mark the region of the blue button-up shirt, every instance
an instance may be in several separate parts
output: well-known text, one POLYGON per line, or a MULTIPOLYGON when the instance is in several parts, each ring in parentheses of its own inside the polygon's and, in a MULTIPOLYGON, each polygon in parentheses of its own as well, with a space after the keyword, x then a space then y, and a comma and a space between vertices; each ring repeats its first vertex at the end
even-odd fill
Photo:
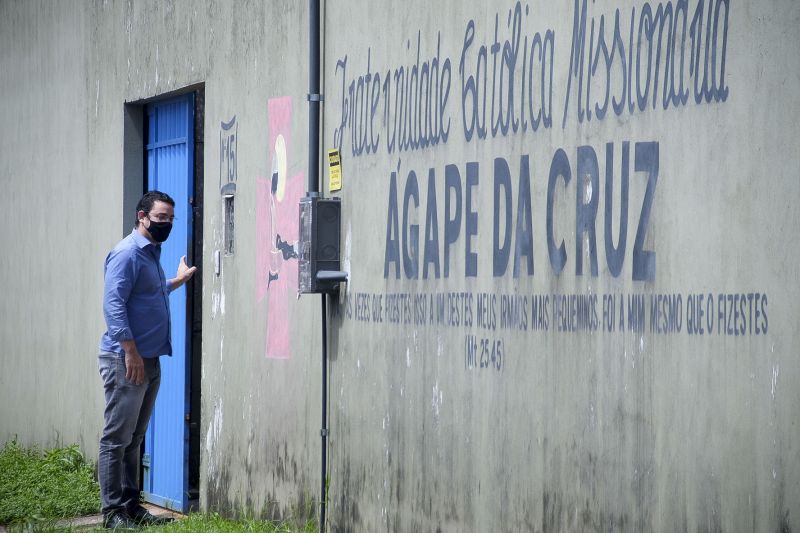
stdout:
POLYGON ((106 258, 103 307, 107 330, 100 339, 100 352, 124 353, 119 341, 134 340, 141 357, 150 358, 172 354, 170 335, 169 287, 160 263, 160 246, 155 245, 135 229, 132 233, 119 242, 106 258))

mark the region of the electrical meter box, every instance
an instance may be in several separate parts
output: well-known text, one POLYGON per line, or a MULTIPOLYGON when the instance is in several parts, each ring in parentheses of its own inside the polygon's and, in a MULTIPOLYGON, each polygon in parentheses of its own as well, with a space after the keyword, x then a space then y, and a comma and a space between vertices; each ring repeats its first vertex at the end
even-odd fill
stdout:
POLYGON ((299 202, 299 243, 298 288, 300 293, 317 293, 332 292, 336 290, 345 273, 339 272, 341 267, 340 251, 341 215, 341 203, 339 198, 326 198, 305 196, 299 202))

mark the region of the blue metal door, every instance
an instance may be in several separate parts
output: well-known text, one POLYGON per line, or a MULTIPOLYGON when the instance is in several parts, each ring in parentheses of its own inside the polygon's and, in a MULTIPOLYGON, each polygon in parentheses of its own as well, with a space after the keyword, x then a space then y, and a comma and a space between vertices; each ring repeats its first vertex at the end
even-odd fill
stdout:
MULTIPOLYGON (((143 460, 143 482, 145 498, 149 502, 183 512, 188 506, 189 388, 191 345, 191 335, 187 335, 188 310, 186 286, 171 292, 170 301, 172 357, 161 357, 161 384, 145 441, 145 454, 143 460)), ((151 104, 147 108, 147 189, 164 191, 175 200, 175 218, 169 238, 162 244, 161 263, 167 278, 173 277, 182 256, 189 256, 192 239, 192 208, 191 203, 193 184, 193 113, 194 103, 193 94, 151 104)))

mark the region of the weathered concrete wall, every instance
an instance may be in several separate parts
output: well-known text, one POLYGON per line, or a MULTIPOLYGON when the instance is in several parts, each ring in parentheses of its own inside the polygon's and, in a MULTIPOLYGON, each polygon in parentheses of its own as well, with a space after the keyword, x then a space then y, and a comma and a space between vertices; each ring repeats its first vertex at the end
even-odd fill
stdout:
MULTIPOLYGON (((82 446, 96 449, 95 437, 103 389, 83 385, 97 382, 96 350, 102 317, 98 312, 102 291, 102 260, 112 239, 110 231, 104 243, 97 235, 109 230, 106 216, 107 180, 90 163, 86 155, 90 151, 89 122, 96 109, 86 81, 85 43, 90 38, 82 11, 54 2, 1 2, 0 7, 0 95, 0 119, 4 125, 0 145, 0 204, 5 214, 0 229, 0 279, 3 287, 0 302, 0 441, 16 436, 24 443, 80 442, 82 446)), ((114 237, 119 236, 120 226, 115 226, 114 237)))
POLYGON ((772 531, 797 529, 800 495, 798 319, 797 266, 798 130, 800 47, 793 30, 800 21, 800 6, 793 2, 578 2, 410 2, 388 5, 354 1, 327 9, 325 145, 342 149, 345 262, 352 278, 338 310, 331 374, 331 517, 334 530, 393 531, 772 531))
POLYGON ((0 144, 5 222, 2 226, 2 371, 0 375, 0 441, 16 435, 25 443, 79 442, 90 457, 95 455, 102 419, 102 390, 96 367, 97 343, 103 327, 101 306, 103 258, 116 241, 130 230, 132 208, 141 191, 141 105, 156 98, 204 87, 204 253, 202 261, 203 315, 201 505, 208 508, 286 516, 307 514, 318 487, 319 406, 318 335, 302 337, 300 333, 319 324, 319 302, 297 298, 287 288, 292 266, 285 267, 280 294, 272 283, 274 302, 265 295, 271 254, 266 240, 272 213, 281 225, 296 221, 296 201, 288 199, 274 208, 265 194, 275 156, 275 140, 279 133, 287 150, 281 152, 287 195, 304 191, 307 68, 298 68, 306 54, 306 5, 293 2, 3 2, 0 6, 0 38, 3 46, 0 114, 7 125, 0 144), (226 179, 237 179, 235 253, 222 258, 221 275, 215 275, 214 251, 222 249, 222 165, 226 179), (236 123, 235 162, 229 175, 221 157, 222 123, 236 123), (271 306, 282 311, 275 314, 282 342, 276 353, 267 354, 266 331, 271 306))
MULTIPOLYGON (((800 6, 788 1, 754 3, 706 1, 592 3, 574 2, 549 3, 533 0, 527 3, 411 2, 396 5, 351 1, 325 7, 323 145, 343 153, 343 255, 351 280, 331 312, 329 526, 337 531, 794 530, 800 509, 799 391, 797 262, 798 134, 800 6)), ((7 215, 0 229, 1 320, 0 437, 45 444, 78 442, 94 456, 102 417, 102 394, 94 357, 102 326, 102 262, 108 250, 129 228, 131 196, 135 197, 142 104, 155 98, 204 89, 203 313, 201 506, 284 516, 303 514, 318 495, 320 297, 296 297, 296 206, 306 181, 307 13, 305 3, 285 2, 0 2, 0 118, 6 126, 0 138, 0 204, 7 215), (235 253, 224 254, 222 185, 236 180, 235 253)))
MULTIPOLYGON (((128 77, 109 93, 126 95, 126 101, 136 101, 203 82, 205 87, 205 140, 203 294, 203 345, 201 427, 201 506, 230 511, 250 510, 277 516, 302 512, 306 501, 316 493, 317 402, 314 395, 319 378, 310 368, 314 343, 292 342, 282 359, 266 358, 265 335, 270 303, 258 289, 268 281, 257 256, 269 243, 260 232, 271 211, 262 187, 270 175, 274 154, 268 143, 274 137, 272 103, 276 101, 277 126, 289 141, 287 166, 294 173, 305 168, 304 134, 306 121, 302 98, 306 76, 292 57, 298 44, 304 42, 304 10, 294 3, 187 3, 114 5, 111 12, 100 11, 97 27, 107 33, 97 41, 112 44, 115 53, 97 50, 97 72, 103 76, 129 60, 128 77), (215 251, 223 251, 223 202, 218 190, 229 178, 237 181, 234 254, 221 256, 220 276, 215 275, 215 251), (235 130, 234 157, 221 158, 221 144, 235 130), (124 26, 128 41, 114 37, 124 26), (232 122, 236 125, 229 131, 222 126, 232 122)), ((285 293, 280 324, 303 323, 301 331, 318 320, 311 300, 299 301, 285 293)), ((291 180, 303 188, 302 176, 291 180)))

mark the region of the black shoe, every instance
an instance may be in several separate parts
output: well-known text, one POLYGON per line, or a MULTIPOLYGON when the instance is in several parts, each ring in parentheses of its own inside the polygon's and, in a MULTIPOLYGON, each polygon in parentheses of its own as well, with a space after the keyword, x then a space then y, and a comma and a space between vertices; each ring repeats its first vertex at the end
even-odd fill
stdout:
POLYGON ((167 516, 158 516, 151 514, 146 508, 139 506, 134 509, 128 511, 128 516, 137 524, 141 526, 162 525, 172 522, 174 518, 167 516))
POLYGON ((138 524, 124 512, 120 511, 115 511, 104 517, 103 526, 106 529, 121 531, 134 531, 139 529, 138 524))

